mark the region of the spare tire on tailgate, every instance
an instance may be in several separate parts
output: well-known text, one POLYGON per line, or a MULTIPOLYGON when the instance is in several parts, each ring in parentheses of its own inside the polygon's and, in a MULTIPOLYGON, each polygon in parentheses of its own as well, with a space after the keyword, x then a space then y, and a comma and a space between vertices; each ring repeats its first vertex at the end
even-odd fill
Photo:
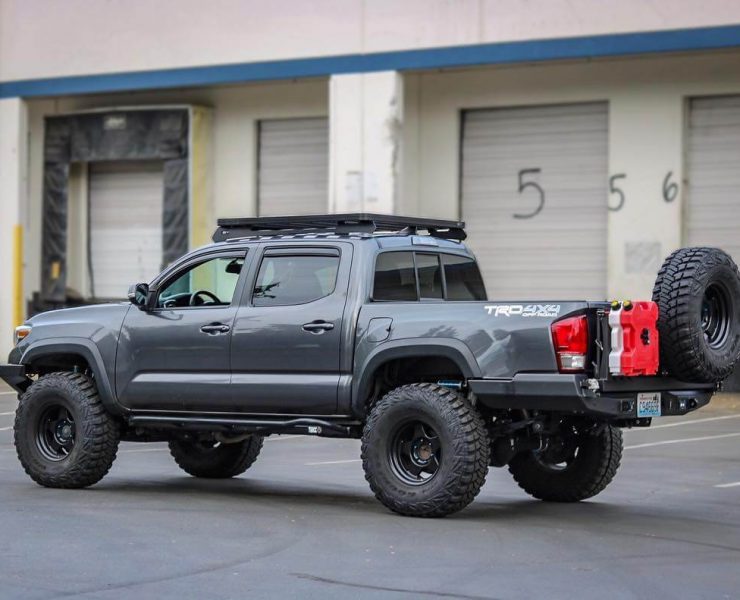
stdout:
POLYGON ((731 257, 720 249, 704 247, 678 249, 665 260, 657 276, 652 296, 659 308, 658 330, 660 337, 660 355, 661 369, 671 375, 684 381, 705 383, 718 382, 730 375, 740 355, 740 279, 738 268, 731 257))

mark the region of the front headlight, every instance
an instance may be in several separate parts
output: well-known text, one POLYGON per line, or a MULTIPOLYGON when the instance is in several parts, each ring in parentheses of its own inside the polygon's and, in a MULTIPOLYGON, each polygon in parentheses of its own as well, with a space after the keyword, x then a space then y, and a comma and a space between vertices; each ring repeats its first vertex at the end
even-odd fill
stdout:
POLYGON ((29 325, 22 325, 15 328, 14 335, 14 345, 17 345, 20 341, 28 336, 31 332, 32 327, 29 325))

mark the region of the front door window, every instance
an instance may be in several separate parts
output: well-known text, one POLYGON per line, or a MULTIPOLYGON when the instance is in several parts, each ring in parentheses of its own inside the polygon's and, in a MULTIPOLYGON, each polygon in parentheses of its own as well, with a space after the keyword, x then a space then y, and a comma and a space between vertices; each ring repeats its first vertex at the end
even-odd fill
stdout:
POLYGON ((157 308, 200 307, 228 306, 232 303, 240 272, 244 263, 244 257, 217 257, 194 265, 178 275, 164 286, 159 295, 157 301, 157 308))

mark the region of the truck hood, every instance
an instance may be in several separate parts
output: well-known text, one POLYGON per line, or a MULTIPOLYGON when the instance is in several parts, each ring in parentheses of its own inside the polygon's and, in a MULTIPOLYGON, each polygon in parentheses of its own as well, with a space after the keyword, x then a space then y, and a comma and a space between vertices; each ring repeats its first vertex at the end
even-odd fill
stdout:
POLYGON ((36 345, 49 343, 53 341, 60 341, 83 338, 93 343, 99 347, 115 346, 125 316, 132 305, 126 302, 95 305, 63 309, 41 313, 27 320, 24 324, 32 326, 31 333, 12 350, 9 357, 9 362, 19 364, 29 349, 36 345))

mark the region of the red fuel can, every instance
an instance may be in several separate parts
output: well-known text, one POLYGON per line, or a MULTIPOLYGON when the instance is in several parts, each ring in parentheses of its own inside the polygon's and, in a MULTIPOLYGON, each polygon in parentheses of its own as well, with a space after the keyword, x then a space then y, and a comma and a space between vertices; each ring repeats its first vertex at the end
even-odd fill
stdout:
POLYGON ((655 375, 658 371, 659 365, 659 337, 657 329, 658 307, 656 303, 648 301, 626 302, 612 306, 608 317, 611 333, 611 351, 609 355, 609 365, 611 374, 621 376, 655 375))

